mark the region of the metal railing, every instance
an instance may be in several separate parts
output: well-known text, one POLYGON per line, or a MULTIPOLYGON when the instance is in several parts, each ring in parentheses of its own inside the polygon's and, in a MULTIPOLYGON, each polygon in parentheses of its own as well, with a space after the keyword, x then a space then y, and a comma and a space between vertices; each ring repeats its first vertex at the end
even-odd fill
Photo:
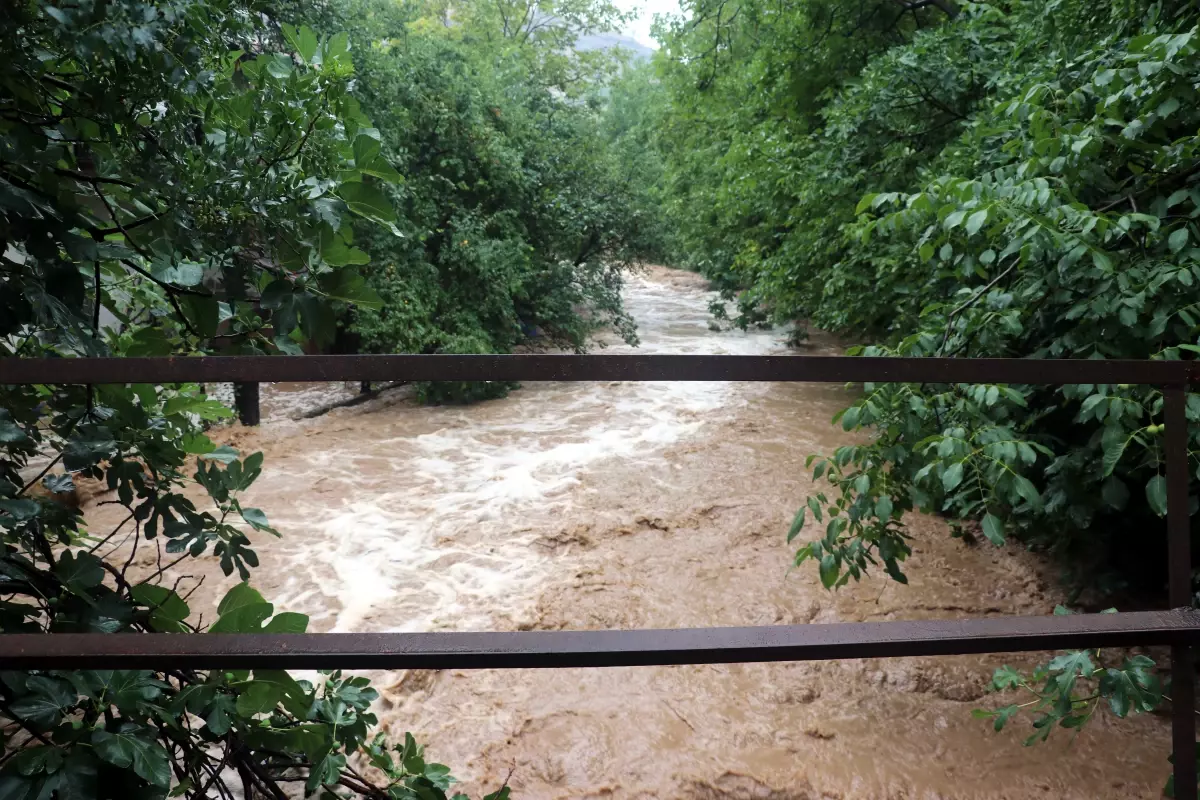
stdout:
POLYGON ((1172 658, 1172 737, 1176 798, 1197 800, 1194 646, 1200 643, 1200 613, 1191 609, 1191 551, 1188 488, 1187 386, 1200 383, 1200 362, 1162 361, 642 355, 359 355, 355 356, 254 356, 175 358, 0 359, 0 385, 205 382, 514 380, 535 381, 706 381, 1081 384, 1143 384, 1159 386, 1164 394, 1169 596, 1171 610, 1109 614, 657 630, 395 633, 258 634, 8 634, 0 637, 0 669, 141 668, 327 668, 454 669, 594 667, 785 661, 937 655, 1124 646, 1170 646, 1172 658))

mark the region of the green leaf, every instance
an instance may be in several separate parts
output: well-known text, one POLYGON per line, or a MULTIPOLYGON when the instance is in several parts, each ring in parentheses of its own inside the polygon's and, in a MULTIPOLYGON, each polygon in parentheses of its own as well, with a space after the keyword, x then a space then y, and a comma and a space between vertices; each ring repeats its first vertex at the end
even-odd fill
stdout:
POLYGON ((264 623, 274 612, 273 605, 264 601, 258 592, 245 583, 239 583, 227 594, 218 607, 219 619, 208 630, 212 633, 241 633, 260 632, 264 623))
POLYGON ((238 696, 236 703, 237 713, 242 716, 249 717, 274 711, 283 696, 283 688, 278 683, 266 681, 254 680, 244 687, 238 696))
POLYGON ((39 773, 54 773, 60 768, 64 761, 63 752, 60 748, 52 746, 37 746, 25 748, 12 757, 11 764, 21 775, 30 776, 39 773))
POLYGON ((379 222, 392 223, 397 219, 396 213, 389 199, 385 194, 375 187, 362 182, 350 182, 341 184, 338 188, 338 194, 352 211, 359 215, 379 222))
MULTIPOLYGON (((308 714, 311 698, 301 685, 287 672, 282 670, 273 670, 261 669, 254 671, 252 685, 271 686, 277 689, 277 703, 281 702, 287 711, 295 716, 303 718, 308 714)), ((270 709, 264 709, 261 714, 270 709)))
POLYGON ((349 41, 348 33, 341 32, 330 37, 325 46, 325 60, 336 63, 348 63, 349 41))
POLYGON ((1104 476, 1110 476, 1121 459, 1128 444, 1133 435, 1127 435, 1124 429, 1115 424, 1108 424, 1102 432, 1103 468, 1104 476))
POLYGON ((151 267, 151 274, 160 281, 184 287, 194 287, 201 283, 204 273, 204 265, 188 261, 184 261, 174 264, 167 262, 155 262, 151 267))
POLYGON ((1048 666, 1050 670, 1063 672, 1067 676, 1078 676, 1087 677, 1091 675, 1094 669, 1093 664, 1087 651, 1076 651, 1060 655, 1051 660, 1048 666))
POLYGON ((65 681, 43 675, 32 675, 25 683, 27 694, 14 700, 11 707, 14 713, 35 728, 42 730, 52 728, 62 720, 62 712, 72 708, 78 701, 80 694, 65 681))
POLYGON ((1110 476, 1103 483, 1101 489, 1101 496, 1105 503, 1110 507, 1117 510, 1121 510, 1126 507, 1130 494, 1124 482, 1114 476, 1110 476))
POLYGON ((202 337, 211 337, 216 335, 219 323, 220 313, 219 301, 214 297, 208 296, 200 296, 188 294, 179 296, 177 300, 181 307, 186 318, 196 332, 202 337))
POLYGON ((237 450, 227 445, 222 445, 207 453, 201 454, 201 459, 214 461, 225 464, 230 464, 237 460, 239 454, 237 450))
POLYGON ((1015 488, 1019 496, 1026 500, 1029 504, 1035 508, 1041 508, 1042 503, 1041 496, 1039 492, 1032 482, 1023 476, 1017 475, 1013 478, 1015 488))
POLYGON ((305 63, 312 62, 313 58, 317 51, 319 42, 316 35, 313 30, 306 26, 301 26, 295 46, 297 51, 305 63))
POLYGON ((244 507, 240 509, 242 518, 255 529, 275 533, 274 529, 269 525, 266 515, 261 509, 244 507))
POLYGON ((273 605, 268 603, 262 603, 242 607, 227 614, 221 615, 217 621, 209 629, 209 633, 257 633, 261 631, 264 621, 270 617, 274 611, 273 605))
POLYGON ((993 689, 1000 691, 1020 686, 1025 680, 1022 675, 1007 665, 996 669, 993 675, 992 684, 993 689))
POLYGON ((1151 508, 1158 516, 1165 516, 1167 512, 1167 483, 1165 477, 1161 475, 1155 475, 1146 483, 1145 490, 1146 497, 1151 508))
POLYGON ((988 209, 982 209, 972 214, 967 220, 966 226, 966 230, 969 235, 974 235, 980 230, 988 218, 988 209))
POLYGON ((55 574, 63 584, 77 594, 88 597, 88 590, 100 585, 105 575, 100 559, 85 551, 74 552, 65 551, 55 566, 55 574))
POLYGON ((1187 245, 1189 237, 1189 232, 1186 227, 1182 227, 1172 232, 1168 239, 1168 244, 1171 252, 1176 253, 1183 249, 1187 245))
POLYGON ((33 519, 39 515, 41 508, 37 501, 23 498, 21 499, 0 499, 0 514, 4 514, 12 518, 16 522, 23 522, 33 519))
POLYGON ((964 470, 964 466, 963 462, 956 462, 942 472, 942 481, 943 487, 946 492, 950 492, 960 485, 963 479, 964 470))
POLYGON ((1106 273, 1111 272, 1113 268, 1112 261, 1108 254, 1098 249, 1092 249, 1091 252, 1093 263, 1097 268, 1106 273))
MULTIPOLYGON (((329 266, 336 267, 351 265, 359 265, 369 263, 369 257, 364 251, 350 246, 344 238, 325 225, 320 240, 320 256, 329 266)), ((321 276, 327 280, 331 279, 336 283, 339 279, 335 276, 321 276)))
POLYGON ((283 53, 274 53, 261 55, 259 61, 264 63, 268 74, 277 79, 281 80, 285 80, 291 76, 294 66, 290 57, 283 53))
POLYGON ((996 709, 993 724, 993 728, 995 732, 1000 732, 1011 718, 1019 711, 1019 706, 1015 704, 996 709))
POLYGON ((183 436, 180 443, 183 452, 192 455, 205 455, 213 452, 216 448, 215 443, 205 435, 200 433, 190 433, 183 436))
POLYGON ((383 300, 376 291, 368 285, 362 276, 349 270, 339 270, 333 273, 322 276, 319 282, 321 292, 330 298, 354 304, 362 308, 373 309, 379 309, 383 307, 383 300))
POLYGON ((996 546, 1001 546, 1005 543, 1004 528, 1002 521, 996 516, 988 512, 983 518, 982 523, 982 529, 985 536, 996 546))
POLYGON ((820 579, 824 588, 829 589, 836 583, 839 573, 835 556, 831 554, 827 553, 821 558, 819 565, 819 573, 820 579))
POLYGON ((264 627, 262 632, 269 633, 305 633, 310 618, 303 614, 292 612, 281 612, 270 619, 264 627))
POLYGON ((91 740, 95 751, 101 759, 118 767, 125 768, 132 766, 135 773, 151 785, 164 789, 169 786, 171 776, 167 751, 155 741, 153 730, 127 722, 115 734, 102 729, 93 730, 91 740))
POLYGON ((236 710, 236 702, 234 697, 224 694, 217 694, 213 699, 205 719, 206 725, 214 736, 223 736, 231 729, 233 716, 236 710))
POLYGON ((372 161, 380 155, 381 148, 381 144, 378 138, 361 132, 355 139, 353 145, 353 155, 356 166, 360 166, 364 164, 372 161))
POLYGON ((203 396, 194 396, 178 395, 167 400, 163 407, 163 414, 167 416, 178 413, 189 413, 197 415, 202 419, 213 421, 233 417, 232 411, 218 401, 209 399, 203 396))
POLYGON ((64 450, 63 461, 65 467, 71 471, 83 469, 111 456, 117 448, 111 432, 107 427, 95 425, 81 426, 68 442, 67 446, 64 450))
POLYGON ((169 685, 155 678, 154 673, 143 670, 99 670, 82 674, 92 688, 92 694, 107 705, 112 705, 127 713, 142 713, 161 697, 164 689, 170 689, 169 685))
POLYGON ((13 422, 10 413, 7 409, 0 409, 0 444, 10 444, 23 443, 30 440, 28 435, 23 428, 13 422))
POLYGON ((218 606, 218 614, 223 615, 234 612, 240 608, 264 603, 265 601, 261 594, 247 583, 243 582, 237 584, 228 591, 218 606))
POLYGON ((138 603, 151 609, 150 620, 151 626, 161 632, 185 632, 187 627, 182 624, 190 614, 190 609, 186 602, 173 591, 162 586, 142 583, 134 586, 132 590, 133 599, 138 603))
POLYGON ((796 513, 792 522, 787 535, 787 543, 791 543, 795 537, 799 534, 805 522, 807 509, 806 507, 801 507, 796 513))
POLYGON ((891 497, 882 494, 877 500, 875 504, 875 512, 876 516, 885 521, 891 518, 893 510, 893 503, 891 497))

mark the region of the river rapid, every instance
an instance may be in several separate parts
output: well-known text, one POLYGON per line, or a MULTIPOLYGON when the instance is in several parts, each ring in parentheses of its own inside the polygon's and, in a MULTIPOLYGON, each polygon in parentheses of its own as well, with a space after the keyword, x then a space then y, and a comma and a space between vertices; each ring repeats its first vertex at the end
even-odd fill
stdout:
MULTIPOLYGON (((954 540, 942 522, 914 514, 908 520, 916 542, 907 587, 874 577, 831 594, 822 589, 811 565, 789 573, 791 550, 783 540, 792 515, 812 487, 803 460, 850 440, 830 419, 849 397, 841 386, 731 383, 530 383, 507 398, 468 407, 418 408, 400 391, 308 421, 294 416, 350 390, 337 384, 264 387, 264 424, 255 430, 232 427, 219 435, 244 452, 265 451, 265 470, 244 503, 263 508, 283 539, 254 536, 262 563, 252 581, 278 608, 310 613, 315 631, 376 631, 579 629, 791 624, 1048 613, 1060 599, 1051 576, 1030 554, 954 540)), ((774 800, 1009 798, 1157 798, 1168 769, 1169 725, 1159 716, 1117 721, 1101 713, 1079 737, 1057 730, 1046 745, 1022 749, 1027 721, 997 735, 970 710, 1018 701, 984 694, 991 672, 1002 663, 1031 667, 1035 654, 781 664, 597 669, 370 673, 382 695, 378 710, 383 727, 398 737, 408 730, 428 744, 428 757, 451 765, 473 797, 509 781, 516 798, 767 798, 774 800)), ((781 331, 711 331, 707 289, 696 275, 654 268, 630 278, 625 296, 643 339, 638 352, 758 354, 785 352, 781 331)), ((210 620, 229 581, 208 566, 187 573, 206 577, 191 606, 210 620)), ((840 353, 836 343, 816 335, 803 349, 814 354, 840 353)), ((108 513, 101 506, 88 512, 97 527, 108 513)))

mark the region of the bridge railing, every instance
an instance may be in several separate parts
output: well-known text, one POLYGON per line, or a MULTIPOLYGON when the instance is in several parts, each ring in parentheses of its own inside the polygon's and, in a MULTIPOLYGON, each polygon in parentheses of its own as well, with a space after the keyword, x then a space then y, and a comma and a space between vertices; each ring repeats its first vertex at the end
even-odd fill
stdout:
POLYGON ((0 385, 219 382, 251 383, 285 381, 706 381, 1078 384, 1145 384, 1160 387, 1164 396, 1169 610, 1108 614, 652 630, 395 633, 258 634, 8 634, 0 637, 0 669, 194 668, 319 668, 458 669, 600 667, 842 659, 1134 646, 1170 646, 1172 659, 1172 740, 1176 798, 1197 800, 1194 646, 1200 643, 1200 613, 1192 610, 1191 552, 1186 404, 1188 386, 1200 383, 1200 362, 1166 361, 653 355, 352 355, 348 356, 251 356, 175 358, 0 359, 0 385))

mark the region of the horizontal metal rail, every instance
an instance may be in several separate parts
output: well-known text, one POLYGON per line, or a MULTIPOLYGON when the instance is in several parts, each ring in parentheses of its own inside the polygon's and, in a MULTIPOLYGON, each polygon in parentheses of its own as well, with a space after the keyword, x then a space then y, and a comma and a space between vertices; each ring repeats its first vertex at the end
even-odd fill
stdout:
POLYGON ((1200 383, 1200 361, 907 358, 822 356, 639 355, 600 354, 596 355, 396 355, 242 356, 151 358, 0 359, 0 384, 52 384, 325 381, 655 381, 883 382, 1064 384, 1069 383, 1113 383, 1175 385, 1200 383))
POLYGON ((1200 613, 1187 609, 1088 615, 1018 617, 652 630, 486 632, 260 634, 11 634, 0 637, 0 663, 5 669, 138 668, 223 668, 462 669, 599 667, 793 661, 1031 651, 1052 649, 1200 644, 1200 613))
MULTIPOLYGON (((1187 386, 1200 384, 1200 361, 1176 361, 668 355, 607 355, 388 355, 132 358, 0 359, 0 385, 219 382, 248 383, 291 381, 707 381, 1079 384, 1151 384, 1163 387, 1165 401, 1170 601, 1175 610, 1092 615, 697 629, 438 633, 214 634, 0 634, 0 669, 197 668, 381 668, 448 669, 591 667, 818 660, 1160 645, 1172 647, 1174 752, 1191 754, 1195 741, 1193 653, 1200 642, 1200 613, 1182 607, 1191 603, 1191 523, 1188 510, 1187 386)), ((1175 758, 1174 771, 1177 800, 1197 800, 1196 760, 1175 758)))

